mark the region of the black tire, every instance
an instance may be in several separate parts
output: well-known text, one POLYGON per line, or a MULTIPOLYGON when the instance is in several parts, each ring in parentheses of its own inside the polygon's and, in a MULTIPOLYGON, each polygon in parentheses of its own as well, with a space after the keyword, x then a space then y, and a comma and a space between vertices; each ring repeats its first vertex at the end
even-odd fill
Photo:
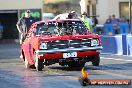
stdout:
POLYGON ((19 57, 24 59, 25 68, 27 69, 32 68, 30 69, 35 69, 35 65, 33 64, 34 65, 30 65, 24 53, 21 53, 23 54, 19 57))
POLYGON ((99 66, 100 60, 100 56, 98 55, 96 56, 94 56, 92 60, 92 65, 95 66, 99 66))
POLYGON ((37 58, 37 55, 35 55, 35 66, 37 71, 42 71, 43 67, 44 69, 44 63, 43 65, 44 60, 42 59, 37 58))

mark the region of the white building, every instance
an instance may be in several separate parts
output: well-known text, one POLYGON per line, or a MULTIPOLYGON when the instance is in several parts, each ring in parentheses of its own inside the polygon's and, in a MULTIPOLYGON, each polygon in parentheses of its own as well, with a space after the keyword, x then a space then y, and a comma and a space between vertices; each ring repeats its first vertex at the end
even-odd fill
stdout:
POLYGON ((3 38, 10 39, 8 38, 13 39, 14 39, 18 38, 18 34, 19 35, 17 30, 16 28, 16 24, 19 18, 23 15, 25 10, 28 9, 32 10, 31 11, 31 15, 37 18, 38 20, 41 19, 42 7, 43 5, 42 0, 0 0, 0 21, 2 24, 4 28, 4 32, 3 36, 4 34, 3 38))
POLYGON ((115 14, 117 18, 124 16, 127 18, 129 18, 129 0, 80 0, 81 12, 85 12, 84 11, 88 13, 88 15, 95 15, 99 16, 98 19, 100 24, 103 24, 108 17, 109 16, 113 14, 115 14))

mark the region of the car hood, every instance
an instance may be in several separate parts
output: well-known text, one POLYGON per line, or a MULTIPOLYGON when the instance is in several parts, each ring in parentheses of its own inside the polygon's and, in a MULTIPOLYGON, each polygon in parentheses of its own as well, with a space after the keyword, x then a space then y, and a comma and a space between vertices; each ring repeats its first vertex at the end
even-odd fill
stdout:
POLYGON ((93 38, 99 38, 100 36, 96 34, 83 34, 85 35, 80 34, 76 34, 74 35, 64 35, 62 36, 52 35, 40 36, 38 37, 39 41, 42 41, 40 42, 45 41, 49 41, 62 40, 66 40, 79 39, 93 38))

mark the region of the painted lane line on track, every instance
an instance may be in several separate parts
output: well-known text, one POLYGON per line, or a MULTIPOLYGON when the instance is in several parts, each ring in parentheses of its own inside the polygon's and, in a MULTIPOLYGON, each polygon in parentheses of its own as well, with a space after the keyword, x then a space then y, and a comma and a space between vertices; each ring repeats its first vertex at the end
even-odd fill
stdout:
POLYGON ((113 58, 101 57, 101 59, 105 59, 114 60, 118 60, 123 61, 132 62, 132 60, 130 60, 118 59, 113 58))
POLYGON ((124 60, 122 59, 114 59, 117 60, 124 60))
POLYGON ((101 57, 101 59, 112 59, 112 60, 116 58, 113 58, 101 57))
POLYGON ((132 60, 126 60, 124 61, 131 62, 132 62, 132 60))
POLYGON ((121 78, 130 79, 132 79, 132 76, 122 75, 124 74, 119 74, 111 72, 106 71, 102 70, 104 71, 100 70, 96 70, 100 73, 106 74, 109 75, 107 74, 114 76, 116 76, 117 78, 117 76, 121 78))

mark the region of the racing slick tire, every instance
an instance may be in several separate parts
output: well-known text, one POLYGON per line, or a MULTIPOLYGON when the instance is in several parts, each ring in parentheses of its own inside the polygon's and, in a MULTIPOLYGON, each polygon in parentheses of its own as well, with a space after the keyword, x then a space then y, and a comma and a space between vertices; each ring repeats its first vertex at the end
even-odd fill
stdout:
POLYGON ((24 60, 25 68, 28 69, 28 68, 35 69, 35 65, 30 65, 25 55, 22 56, 24 56, 24 60))
POLYGON ((100 60, 100 56, 98 55, 96 56, 94 56, 92 60, 92 65, 95 66, 99 66, 100 60))
POLYGON ((44 63, 43 65, 44 60, 43 59, 39 59, 35 53, 35 66, 37 71, 42 71, 43 67, 44 69, 44 63))

